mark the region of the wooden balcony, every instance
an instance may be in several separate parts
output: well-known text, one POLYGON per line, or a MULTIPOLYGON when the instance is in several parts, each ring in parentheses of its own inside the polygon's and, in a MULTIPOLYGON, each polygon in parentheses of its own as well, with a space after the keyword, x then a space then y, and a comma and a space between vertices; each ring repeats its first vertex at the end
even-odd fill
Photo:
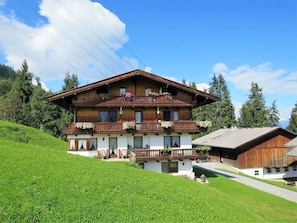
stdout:
POLYGON ((196 126, 195 122, 188 121, 182 122, 173 122, 172 126, 167 128, 162 127, 162 122, 144 122, 135 124, 129 128, 124 127, 126 122, 82 122, 67 124, 63 124, 63 134, 67 135, 72 134, 76 135, 83 134, 110 134, 115 133, 113 134, 136 133, 157 133, 155 134, 164 133, 170 133, 174 132, 179 133, 199 133, 200 131, 198 127, 196 126))
POLYGON ((189 148, 191 149, 172 149, 172 151, 168 152, 162 152, 162 150, 139 149, 131 149, 130 156, 133 160, 134 158, 136 162, 139 162, 144 161, 142 162, 151 161, 174 160, 182 160, 186 159, 195 160, 200 158, 205 155, 200 154, 202 153, 197 153, 195 149, 189 148))
POLYGON ((131 107, 131 106, 135 107, 139 106, 154 107, 160 107, 164 106, 169 107, 178 106, 185 107, 183 106, 189 107, 193 107, 192 103, 184 99, 166 95, 161 95, 157 97, 149 96, 133 96, 129 97, 119 96, 112 96, 106 95, 108 96, 100 97, 98 95, 98 98, 86 101, 72 101, 72 105, 79 107, 91 107, 89 106, 96 107, 131 107))

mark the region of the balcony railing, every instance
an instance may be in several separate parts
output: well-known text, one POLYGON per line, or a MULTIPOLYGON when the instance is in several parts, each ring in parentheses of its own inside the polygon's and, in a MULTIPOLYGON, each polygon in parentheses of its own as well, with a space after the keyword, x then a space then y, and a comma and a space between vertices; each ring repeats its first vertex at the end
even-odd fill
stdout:
POLYGON ((136 160, 134 161, 147 161, 154 160, 158 161, 163 160, 177 160, 188 159, 195 160, 199 158, 201 158, 202 154, 191 148, 192 149, 173 149, 170 151, 155 150, 147 149, 131 149, 130 156, 136 160))
POLYGON ((70 134, 101 134, 108 133, 106 134, 115 133, 121 134, 126 133, 164 133, 164 132, 168 133, 172 132, 181 133, 199 133, 200 131, 194 122, 187 121, 183 122, 171 122, 173 123, 169 128, 163 127, 162 122, 149 122, 135 123, 135 125, 131 125, 131 128, 126 128, 128 122, 83 122, 67 124, 63 124, 63 134, 69 135, 70 134))
POLYGON ((72 104, 76 106, 83 107, 93 106, 102 107, 106 106, 113 107, 128 107, 133 105, 134 106, 144 106, 142 105, 151 106, 170 106, 168 107, 175 106, 192 106, 191 102, 184 98, 180 97, 164 95, 161 95, 157 97, 151 96, 132 96, 128 97, 122 96, 111 96, 107 95, 107 96, 95 98, 93 100, 83 101, 72 101, 72 104))

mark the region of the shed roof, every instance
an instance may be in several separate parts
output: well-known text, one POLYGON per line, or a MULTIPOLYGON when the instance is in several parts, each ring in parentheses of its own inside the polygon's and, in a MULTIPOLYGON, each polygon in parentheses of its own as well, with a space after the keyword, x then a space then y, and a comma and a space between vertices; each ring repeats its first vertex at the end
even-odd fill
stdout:
POLYGON ((296 137, 290 141, 284 145, 286 146, 284 147, 293 147, 291 148, 296 147, 297 147, 297 137, 296 137))
POLYGON ((297 147, 294 147, 293 149, 286 153, 285 152, 285 156, 293 157, 297 157, 297 147))
POLYGON ((216 131, 196 139, 191 142, 195 145, 206 146, 224 148, 231 149, 235 149, 242 145, 243 145, 254 140, 274 131, 278 130, 276 129, 282 129, 279 127, 264 127, 260 128, 244 128, 224 129, 220 129, 216 131))

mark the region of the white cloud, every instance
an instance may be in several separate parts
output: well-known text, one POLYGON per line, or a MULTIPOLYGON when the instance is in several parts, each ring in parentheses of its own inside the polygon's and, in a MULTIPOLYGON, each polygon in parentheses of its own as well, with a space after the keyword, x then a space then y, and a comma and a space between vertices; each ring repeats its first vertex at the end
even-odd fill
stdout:
POLYGON ((196 85, 197 89, 201 91, 208 92, 209 88, 210 88, 209 84, 205 83, 196 83, 196 85))
POLYGON ((284 69, 273 69, 271 63, 265 63, 252 67, 249 65, 242 65, 232 70, 222 63, 218 63, 213 66, 213 71, 217 73, 221 73, 224 77, 226 81, 230 82, 234 85, 236 89, 247 91, 250 89, 252 82, 257 83, 263 90, 264 94, 276 94, 280 93, 289 94, 297 94, 297 71, 290 74, 284 69))
MULTIPOLYGON (((30 71, 35 75, 46 81, 47 80, 63 79, 67 71, 78 74, 79 78, 93 81, 137 68, 138 64, 137 60, 125 57, 121 57, 115 52, 119 49, 128 41, 128 37, 125 32, 125 24, 114 14, 105 8, 99 3, 88 0, 67 0, 59 1, 43 0, 40 4, 40 15, 47 18, 48 23, 37 27, 31 27, 16 20, 14 16, 8 17, 0 14, 0 46, 4 52, 9 65, 17 69, 21 66, 23 60, 27 60, 30 71)), ((5 2, 0 0, 0 4, 5 2)))
MULTIPOLYGON (((41 87, 43 89, 46 91, 50 91, 46 86, 46 84, 42 81, 40 81, 41 87)), ((37 86, 38 83, 37 82, 35 78, 33 78, 32 83, 33 85, 37 86)))
POLYGON ((147 72, 151 73, 152 72, 152 68, 148 66, 147 67, 146 66, 144 70, 147 72))

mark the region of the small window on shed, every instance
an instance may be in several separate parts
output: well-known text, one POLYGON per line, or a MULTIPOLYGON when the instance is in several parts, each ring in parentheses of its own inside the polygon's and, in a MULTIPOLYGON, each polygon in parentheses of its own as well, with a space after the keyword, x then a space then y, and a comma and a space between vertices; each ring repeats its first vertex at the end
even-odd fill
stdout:
POLYGON ((284 171, 287 172, 289 171, 289 168, 288 167, 284 167, 284 171))
POLYGON ((271 173, 271 171, 272 173, 271 168, 267 168, 267 173, 271 173))
POLYGON ((296 171, 297 170, 297 166, 295 166, 297 165, 293 166, 293 171, 296 171))
POLYGON ((276 172, 280 172, 280 168, 278 167, 274 168, 276 169, 276 172))
POLYGON ((254 173, 254 175, 259 175, 259 170, 255 170, 254 173))

